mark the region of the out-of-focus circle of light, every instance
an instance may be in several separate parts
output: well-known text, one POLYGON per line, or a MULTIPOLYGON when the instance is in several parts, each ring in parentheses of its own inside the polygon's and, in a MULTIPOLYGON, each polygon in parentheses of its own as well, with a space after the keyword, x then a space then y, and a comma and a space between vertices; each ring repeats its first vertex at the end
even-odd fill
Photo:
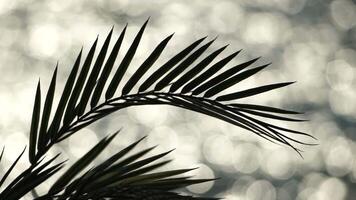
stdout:
MULTIPOLYGON (((14 160, 21 152, 27 143, 28 141, 28 139, 23 132, 15 131, 13 132, 7 132, 6 134, 7 136, 3 142, 5 142, 2 144, 6 144, 5 150, 3 156, 3 158, 5 158, 8 160, 14 160)), ((22 163, 26 163, 27 162, 23 159, 22 159, 18 162, 22 163)), ((1 149, 3 148, 1 147, 0 147, 1 149)))
POLYGON ((355 74, 355 71, 352 66, 345 61, 343 60, 336 60, 329 62, 327 65, 326 71, 326 75, 328 83, 332 89, 339 90, 345 90, 350 89, 351 85, 353 82, 355 74))
POLYGON ((170 3, 165 6, 161 13, 161 19, 159 19, 159 23, 157 24, 161 24, 164 29, 167 29, 167 32, 175 32, 176 37, 181 36, 186 34, 190 29, 189 29, 192 24, 192 20, 190 19, 194 19, 194 13, 190 7, 181 3, 175 2, 174 3, 170 3))
POLYGON ((59 12, 63 11, 68 8, 71 4, 72 1, 68 0, 63 0, 59 1, 49 1, 45 3, 47 3, 50 10, 52 11, 59 12))
POLYGON ((342 130, 340 128, 335 122, 327 120, 318 122, 318 126, 314 128, 316 129, 313 131, 317 134, 316 137, 320 140, 322 145, 327 143, 330 139, 331 138, 337 136, 338 134, 342 134, 342 130))
POLYGON ((285 30, 288 30, 290 26, 288 22, 285 18, 281 16, 264 13, 259 13, 257 14, 252 14, 247 17, 246 27, 245 27, 243 35, 244 40, 248 43, 255 44, 275 45, 278 43, 284 43, 285 38, 283 37, 285 30))
POLYGON ((177 147, 178 147, 174 152, 174 158, 175 164, 185 168, 190 166, 193 163, 195 163, 199 161, 201 153, 200 150, 200 142, 197 138, 193 136, 189 136, 188 134, 182 136, 181 134, 182 132, 178 130, 176 130, 179 134, 177 147))
POLYGON ((266 8, 276 10, 280 10, 286 12, 290 14, 296 14, 302 10, 305 4, 306 0, 282 0, 284 1, 276 0, 250 0, 248 1, 242 1, 244 5, 245 4, 246 4, 250 6, 261 8, 266 8))
POLYGON ((77 133, 72 135, 68 140, 68 148, 72 155, 76 158, 78 158, 82 156, 87 152, 95 145, 97 144, 98 140, 98 138, 94 131, 90 130, 92 129, 84 128, 77 133))
POLYGON ((276 192, 275 188, 269 181, 265 180, 259 180, 257 181, 256 181, 250 185, 246 192, 246 195, 247 199, 252 200, 275 200, 276 198, 276 192))
POLYGON ((223 194, 221 195, 217 195, 220 196, 224 196, 224 199, 227 200, 246 200, 243 195, 233 194, 223 194))
POLYGON ((302 191, 307 190, 309 188, 315 188, 323 182, 325 178, 325 175, 320 173, 314 172, 306 174, 305 174, 302 180, 303 181, 300 181, 298 188, 299 192, 302 193, 302 191))
POLYGON ((13 9, 16 5, 16 1, 0 1, 0 14, 3 14, 13 9))
POLYGON ((235 196, 245 196, 247 190, 251 184, 255 182, 255 179, 251 176, 245 176, 244 175, 237 177, 236 180, 233 185, 229 190, 229 193, 235 196))
POLYGON ((322 57, 317 54, 317 51, 312 48, 308 45, 303 43, 296 43, 298 44, 293 44, 287 47, 284 53, 283 57, 284 57, 283 61, 285 64, 283 69, 289 74, 293 74, 294 79, 298 80, 302 80, 299 87, 294 89, 298 90, 298 88, 307 88, 309 89, 306 91, 302 89, 299 91, 301 92, 295 91, 298 95, 295 95, 296 101, 301 102, 299 101, 308 102, 319 104, 326 100, 325 99, 326 94, 324 91, 325 80, 319 75, 325 70, 324 68, 323 61, 322 57), (310 90, 315 92, 308 92, 310 90), (308 74, 308 76, 304 75, 308 74))
MULTIPOLYGON (((197 165, 199 168, 195 170, 190 172, 190 174, 195 176, 197 178, 207 178, 211 179, 215 178, 215 176, 213 170, 208 166, 204 164, 199 164, 197 165)), ((192 185, 186 188, 190 191, 194 193, 201 194, 206 192, 209 190, 210 190, 214 183, 213 181, 209 181, 201 184, 192 185)))
POLYGON ((316 194, 316 198, 314 199, 321 200, 341 200, 345 199, 345 198, 347 191, 346 185, 340 179, 332 177, 333 178, 328 178, 321 183, 318 188, 316 194))
POLYGON ((342 90, 344 91, 337 90, 330 90, 329 93, 329 103, 332 111, 337 114, 349 116, 355 118, 356 110, 356 102, 354 101, 356 98, 356 91, 355 91, 351 89, 349 90, 342 90))
POLYGON ((262 165, 264 170, 270 175, 274 178, 279 179, 287 179, 291 177, 293 175, 294 171, 294 165, 288 152, 282 149, 282 151, 279 147, 278 149, 266 152, 264 156, 266 159, 263 165, 262 165))
POLYGON ((324 148, 327 148, 327 152, 325 160, 326 164, 326 168, 329 174, 336 177, 343 176, 349 173, 351 170, 353 162, 353 157, 354 157, 351 151, 349 143, 345 138, 341 137, 337 137, 334 139, 329 141, 329 145, 328 145, 324 148))
POLYGON ((236 145, 233 152, 233 156, 234 168, 240 172, 248 174, 254 172, 259 168, 260 162, 261 157, 259 148, 257 148, 254 144, 248 143, 242 143, 236 145))
POLYGON ((218 135, 212 135, 207 138, 204 142, 203 147, 203 153, 205 157, 209 162, 220 165, 226 166, 230 166, 232 165, 233 155, 231 152, 234 150, 233 145, 230 139, 226 136, 220 134, 218 135))
POLYGON ((342 28, 346 30, 351 28, 356 25, 356 6, 352 1, 342 0, 334 0, 330 5, 331 14, 332 18, 337 25, 342 28))
POLYGON ((129 109, 128 108, 128 113, 131 118, 135 121, 139 123, 152 128, 164 123, 167 119, 167 111, 165 106, 159 106, 161 107, 153 106, 146 106, 142 107, 133 107, 129 109))
POLYGON ((39 25, 32 27, 30 34, 29 45, 30 48, 32 48, 30 51, 38 56, 43 57, 41 56, 45 57, 52 56, 58 50, 59 46, 60 39, 59 38, 59 29, 56 25, 52 24, 42 24, 44 25, 39 25))
MULTIPOLYGON (((314 192, 314 188, 309 188, 305 189, 299 192, 296 198, 296 200, 310 200, 313 198, 311 197, 315 198, 313 197, 315 196, 312 196, 314 192)), ((316 199, 312 199, 314 200, 316 199)))
POLYGON ((171 128, 167 126, 159 126, 157 127, 156 127, 148 134, 147 143, 149 146, 153 146, 158 145, 158 147, 156 149, 160 151, 167 151, 177 147, 177 133, 171 128))
POLYGON ((223 1, 218 1, 217 4, 212 7, 212 13, 213 14, 209 15, 210 19, 210 25, 212 29, 216 29, 223 33, 227 34, 228 33, 236 32, 236 28, 238 28, 238 25, 241 24, 241 20, 243 19, 244 12, 237 3, 233 2, 223 1), (236 26, 233 25, 235 24, 236 26))

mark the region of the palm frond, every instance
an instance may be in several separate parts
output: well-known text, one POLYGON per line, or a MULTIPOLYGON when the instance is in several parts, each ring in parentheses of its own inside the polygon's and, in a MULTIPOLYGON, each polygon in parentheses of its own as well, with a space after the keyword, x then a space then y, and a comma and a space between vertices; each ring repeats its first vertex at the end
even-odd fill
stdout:
MULTIPOLYGON (((25 151, 26 148, 24 148, 22 152, 20 154, 16 159, 5 173, 0 180, 0 187, 1 187, 14 168, 22 156, 25 151)), ((3 149, 0 156, 0 161, 1 161, 5 148, 3 148, 3 149)))
POLYGON ((113 73, 113 79, 109 78, 126 32, 127 26, 125 26, 111 51, 108 50, 113 30, 109 32, 97 57, 94 58, 98 38, 96 39, 83 63, 80 68, 82 50, 79 54, 66 83, 60 100, 49 128, 47 127, 53 101, 53 95, 55 87, 57 67, 53 76, 46 98, 41 121, 39 120, 40 114, 40 96, 36 95, 31 132, 30 149, 29 157, 32 163, 39 160, 51 146, 69 137, 77 131, 114 112, 127 107, 142 105, 170 105, 183 108, 205 114, 225 121, 248 130, 265 139, 290 146, 299 153, 292 143, 307 144, 285 134, 285 132, 302 135, 313 138, 311 135, 262 121, 255 117, 262 117, 276 120, 295 121, 303 121, 298 119, 291 118, 285 115, 297 114, 297 112, 253 104, 249 105, 229 102, 243 98, 256 95, 289 85, 293 82, 272 84, 221 95, 223 91, 252 76, 268 66, 270 64, 248 69, 258 58, 242 63, 230 68, 225 67, 241 50, 234 53, 210 65, 217 56, 222 53, 226 46, 219 48, 203 58, 198 63, 193 65, 203 54, 215 40, 214 39, 198 48, 206 37, 199 39, 177 54, 156 70, 150 70, 162 53, 173 34, 162 40, 149 56, 142 63, 126 83, 122 83, 122 79, 131 63, 138 48, 148 21, 147 19, 137 34, 118 67, 113 73), (120 95, 116 95, 121 84, 123 88, 120 95), (145 74, 148 78, 138 84, 145 74), (136 86, 139 92, 133 92, 136 86), (87 112, 88 103, 90 103, 90 108, 87 112), (94 66, 90 67, 93 60, 94 66), (102 97, 105 101, 99 101, 102 97))
POLYGON ((80 176, 80 172, 84 170, 100 153, 113 139, 117 133, 109 137, 106 137, 99 142, 80 159, 69 168, 51 187, 48 193, 37 198, 37 200, 42 199, 101 199, 110 198, 129 199, 130 195, 134 199, 143 199, 149 196, 144 196, 150 194, 158 199, 197 199, 192 197, 184 196, 171 192, 173 190, 191 185, 214 180, 215 179, 192 179, 186 176, 180 176, 187 172, 196 169, 182 169, 159 172, 152 172, 169 163, 171 160, 159 161, 173 150, 145 158, 142 158, 155 147, 145 149, 131 155, 128 154, 146 137, 142 138, 116 153, 100 164, 88 170, 80 176))
MULTIPOLYGON (((42 164, 43 159, 39 160, 38 162, 34 163, 20 174, 5 187, 0 193, 0 199, 15 200, 19 199, 45 181, 60 170, 64 166, 64 162, 61 162, 52 166, 50 166, 55 159, 60 155, 58 153, 56 156, 42 164)), ((0 182, 0 187, 11 172, 16 165, 18 161, 22 156, 25 151, 25 148, 22 152, 3 176, 0 182)), ((2 157, 3 151, 0 157, 2 157)))

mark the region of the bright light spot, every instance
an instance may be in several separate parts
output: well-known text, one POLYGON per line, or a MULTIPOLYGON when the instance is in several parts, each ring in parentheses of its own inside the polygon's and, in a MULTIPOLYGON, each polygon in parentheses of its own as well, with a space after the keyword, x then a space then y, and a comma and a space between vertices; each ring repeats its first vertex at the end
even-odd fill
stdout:
POLYGON ((322 182, 322 183, 319 187, 317 192, 316 195, 316 200, 341 200, 345 199, 346 193, 347 195, 347 190, 346 186, 340 179, 336 178, 329 178, 322 182))
POLYGON ((272 151, 265 154, 267 156, 265 165, 263 165, 268 174, 269 174, 273 177, 279 179, 287 179, 291 177, 294 173, 294 165, 293 161, 290 156, 286 151, 279 149, 277 149, 272 151))
POLYGON ((252 200, 275 200, 276 198, 276 191, 274 187, 269 181, 263 180, 259 180, 251 184, 247 190, 246 195, 247 199, 252 200))
POLYGON ((172 128, 165 126, 159 126, 155 128, 148 134, 149 136, 147 139, 147 144, 150 146, 160 145, 156 148, 159 151, 167 151, 177 147, 177 136, 176 132, 172 128))
MULTIPOLYGON (((188 173, 188 174, 193 175, 194 175, 194 177, 198 179, 201 178, 206 178, 210 179, 215 178, 213 170, 208 166, 204 164, 199 164, 197 165, 199 168, 188 173)), ((187 189, 192 192, 195 193, 201 194, 206 192, 211 189, 212 185, 213 187, 214 182, 211 181, 200 184, 192 185, 193 186, 188 186, 187 189)))
POLYGON ((245 200, 245 199, 242 195, 232 194, 227 194, 222 196, 224 196, 224 198, 222 199, 229 200, 245 200))
POLYGON ((255 182, 255 179, 251 176, 238 176, 237 180, 234 183, 230 190, 229 190, 231 194, 234 194, 240 196, 241 194, 245 195, 246 192, 250 185, 255 182))
POLYGON ((56 53, 59 47, 60 38, 59 37, 59 33, 60 29, 55 25, 51 24, 45 24, 40 26, 39 25, 32 28, 30 34, 29 47, 33 49, 31 49, 31 53, 33 53, 41 57, 42 56, 51 56, 55 53, 56 53))
POLYGON ((221 165, 228 166, 232 165, 232 160, 234 155, 230 152, 233 152, 233 146, 231 141, 226 136, 220 135, 212 135, 205 140, 203 147, 203 153, 206 159, 210 162, 221 165))
POLYGON ((136 121, 139 123, 149 127, 155 127, 159 125, 164 123, 167 119, 167 110, 165 106, 159 106, 161 107, 153 106, 145 106, 143 107, 133 107, 129 109, 128 110, 129 115, 136 121))
POLYGON ((213 6, 212 9, 212 13, 213 14, 209 15, 210 19, 210 25, 211 25, 213 29, 219 30, 219 32, 226 33, 231 33, 236 32, 236 28, 237 29, 239 24, 241 24, 241 20, 243 20, 244 12, 238 5, 236 2, 228 2, 220 1, 220 2, 213 6))
POLYGON ((77 133, 72 135, 68 140, 68 148, 72 155, 76 158, 78 158, 82 156, 90 150, 93 146, 97 144, 98 140, 98 138, 96 134, 91 130, 87 128, 84 128, 77 133))
POLYGON ((266 14, 252 14, 251 16, 247 16, 247 20, 245 30, 243 34, 243 38, 245 39, 247 43, 257 44, 264 45, 262 44, 271 45, 275 45, 278 43, 283 43, 285 38, 284 39, 284 34, 289 28, 289 23, 284 17, 265 13, 266 14))
POLYGON ((356 91, 355 91, 351 89, 349 90, 341 90, 343 91, 337 90, 331 90, 329 93, 329 103, 331 108, 333 112, 342 115, 347 115, 345 116, 355 117, 356 111, 356 104, 354 100, 356 99, 356 91))
POLYGON ((355 73, 353 67, 343 60, 335 60, 329 63, 328 64, 326 70, 326 74, 328 82, 331 88, 338 90, 344 90, 351 89, 351 85, 354 79, 355 73))
MULTIPOLYGON (((19 132, 15 131, 17 132, 6 132, 7 136, 1 145, 6 145, 3 157, 4 158, 13 162, 14 159, 17 158, 25 146, 28 142, 28 139, 23 132, 19 132)), ((28 162, 24 159, 21 159, 20 163, 24 163, 28 162)), ((3 146, 0 146, 0 150, 2 150, 3 146)))
POLYGON ((237 171, 248 174, 251 173, 255 172, 259 167, 261 157, 259 149, 254 144, 248 143, 240 143, 235 146, 235 149, 233 154, 234 166, 237 171))
POLYGON ((320 173, 311 173, 304 175, 304 177, 300 184, 300 189, 304 189, 313 188, 320 184, 325 178, 325 175, 324 175, 320 173))
POLYGON ((352 167, 353 161, 353 155, 350 148, 348 141, 341 137, 339 137, 331 141, 327 148, 328 149, 328 153, 325 158, 326 162, 326 166, 327 170, 331 175, 336 176, 343 176, 349 173, 352 167))
POLYGON ((14 7, 16 3, 16 1, 0 1, 0 14, 3 14, 8 12, 12 10, 14 7))
POLYGON ((354 3, 351 2, 353 1, 341 0, 335 0, 330 4, 331 14, 331 15, 336 24, 340 26, 341 28, 346 29, 346 30, 351 28, 356 25, 356 7, 354 3))

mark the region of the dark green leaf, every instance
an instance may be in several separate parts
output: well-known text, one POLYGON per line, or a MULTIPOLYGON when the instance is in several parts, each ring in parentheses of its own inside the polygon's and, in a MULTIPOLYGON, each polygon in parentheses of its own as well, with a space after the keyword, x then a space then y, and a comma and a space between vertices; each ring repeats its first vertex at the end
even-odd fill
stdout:
POLYGON ((0 156, 0 164, 1 162, 5 148, 5 145, 2 149, 0 156))
POLYGON ((38 81, 38 82, 35 99, 34 103, 34 107, 33 109, 31 125, 29 141, 29 159, 32 164, 35 162, 36 150, 37 137, 38 131, 38 127, 40 118, 41 96, 40 81, 38 81))
POLYGON ((196 41, 180 52, 168 61, 157 70, 150 76, 149 76, 139 88, 139 92, 142 92, 146 90, 154 83, 172 68, 178 63, 186 56, 196 47, 207 37, 204 37, 196 41))
POLYGON ((120 49, 122 42, 124 38, 127 26, 127 24, 126 24, 115 44, 111 53, 105 65, 98 81, 91 100, 91 106, 92 108, 96 106, 99 100, 103 89, 113 67, 120 49))
POLYGON ((127 179, 125 178, 135 177, 157 169, 171 162, 173 160, 166 160, 168 161, 163 161, 149 166, 143 167, 141 168, 126 174, 123 175, 119 178, 122 179, 127 179))
POLYGON ((124 75, 134 56, 141 39, 146 26, 149 20, 149 18, 143 25, 139 31, 131 45, 126 54, 115 73, 113 78, 109 85, 105 95, 106 100, 112 98, 116 91, 124 75))
POLYGON ((111 187, 109 186, 123 185, 135 184, 145 181, 153 181, 178 175, 183 174, 190 171, 197 169, 195 168, 190 168, 192 169, 187 169, 173 170, 161 172, 154 173, 133 177, 118 181, 108 186, 111 187))
POLYGON ((225 46, 215 51, 208 56, 200 62, 193 68, 185 74, 175 82, 174 82, 170 88, 169 92, 174 92, 184 85, 185 84, 205 68, 222 52, 228 45, 225 46))
POLYGON ((233 107, 246 109, 253 110, 257 110, 266 112, 270 112, 284 114, 302 114, 302 113, 294 111, 287 110, 273 107, 259 105, 251 104, 247 104, 231 103, 233 104, 228 104, 228 106, 233 107))
POLYGON ((66 83, 60 100, 55 114, 50 127, 49 132, 49 133, 53 139, 57 138, 57 132, 60 126, 64 111, 69 98, 74 84, 79 67, 82 53, 82 49, 78 56, 69 76, 66 83))
MULTIPOLYGON (((38 139, 38 144, 37 149, 40 153, 44 149, 47 144, 49 138, 48 137, 47 132, 48 124, 50 116, 53 103, 54 96, 55 92, 56 80, 58 65, 58 61, 57 64, 51 80, 50 86, 49 86, 46 97, 42 116, 40 129, 38 139)), ((29 147, 30 151, 31 151, 31 146, 29 147)), ((33 163, 34 160, 30 162, 33 164, 33 163)))
POLYGON ((213 65, 200 75, 196 78, 191 81, 183 87, 182 92, 182 93, 186 93, 191 91, 198 86, 198 85, 212 77, 215 74, 228 63, 235 57, 239 54, 241 50, 238 51, 230 55, 218 62, 213 65))
POLYGON ((111 30, 107 36, 101 49, 94 65, 91 71, 88 79, 85 86, 79 103, 77 109, 77 115, 80 116, 84 113, 89 99, 92 93, 96 83, 104 61, 108 48, 113 30, 112 28, 111 30))
POLYGON ((0 186, 1 186, 12 171, 13 169, 16 165, 19 160, 22 156, 26 149, 26 146, 21 153, 13 163, 10 167, 5 173, 0 181, 0 186))
POLYGON ((209 46, 214 42, 216 38, 201 47, 194 52, 184 60, 176 67, 164 77, 156 84, 155 89, 157 91, 161 90, 169 84, 170 84, 172 80, 173 80, 177 77, 187 68, 202 55, 209 46))
POLYGON ((135 72, 128 81, 124 87, 122 91, 123 96, 124 95, 128 94, 139 80, 155 62, 161 54, 164 49, 171 38, 172 38, 173 34, 172 34, 162 41, 154 50, 150 55, 143 63, 135 72))
POLYGON ((288 85, 295 83, 293 82, 284 82, 286 83, 281 83, 266 85, 250 89, 245 90, 238 92, 233 93, 220 96, 215 99, 218 101, 226 101, 243 98, 256 95, 259 94, 272 90, 279 88, 284 87, 288 85))
POLYGON ((170 190, 175 190, 179 188, 186 187, 192 185, 198 184, 206 182, 214 181, 217 179, 195 179, 177 178, 172 178, 170 179, 164 179, 152 182, 139 184, 141 183, 135 184, 136 185, 140 185, 148 187, 157 189, 170 190))
POLYGON ((146 138, 146 136, 133 143, 128 146, 112 156, 104 162, 98 166, 93 169, 92 171, 95 172, 102 172, 118 160, 128 154, 133 148, 137 146, 137 144, 141 142, 142 140, 146 138))
POLYGON ((121 173, 127 173, 132 171, 136 169, 138 169, 155 161, 165 156, 174 150, 171 150, 166 152, 153 156, 150 157, 136 162, 126 166, 120 169, 121 173))
POLYGON ((82 90, 88 74, 94 55, 98 39, 98 36, 95 41, 91 47, 85 60, 81 70, 71 96, 69 100, 65 114, 64 119, 65 124, 69 124, 73 120, 77 113, 75 112, 77 111, 75 108, 77 102, 79 98, 79 96, 82 90))
POLYGON ((19 185, 16 187, 12 190, 17 192, 10 193, 7 195, 5 199, 13 200, 18 199, 19 199, 29 192, 37 186, 45 181, 60 170, 63 166, 63 163, 60 163, 56 165, 52 167, 51 167, 39 174, 34 176, 28 180, 24 183, 19 185))
POLYGON ((247 70, 236 75, 226 80, 219 83, 208 90, 206 92, 203 96, 208 98, 240 82, 255 74, 263 69, 269 65, 263 65, 265 66, 258 67, 251 69, 247 70))
MULTIPOLYGON (((212 87, 218 84, 223 81, 224 81, 230 77, 235 75, 235 74, 249 66, 259 59, 260 58, 256 58, 254 59, 241 64, 237 65, 213 78, 203 84, 193 91, 194 96, 195 95, 198 95, 212 87)), ((205 77, 207 78, 206 80, 210 78, 211 77, 205 77)))
POLYGON ((120 177, 121 173, 120 174, 120 169, 140 158, 146 154, 150 151, 156 147, 150 147, 152 148, 145 149, 111 166, 106 170, 95 175, 98 177, 95 181, 95 187, 99 187, 105 186, 112 183, 116 181, 116 179, 120 177))
POLYGON ((296 122, 305 121, 307 120, 297 119, 296 119, 285 117, 274 115, 267 113, 260 112, 251 110, 243 109, 238 109, 242 112, 248 113, 254 115, 258 116, 263 117, 274 119, 286 121, 294 121, 296 122))
POLYGON ((102 152, 115 136, 116 136, 117 132, 112 136, 108 138, 106 137, 103 139, 88 152, 69 168, 52 186, 49 191, 49 193, 58 193, 79 173, 89 164, 102 152))
POLYGON ((155 148, 157 146, 155 146, 143 150, 135 154, 130 156, 115 164, 109 167, 105 172, 105 177, 100 178, 103 179, 110 177, 108 178, 112 177, 112 174, 110 173, 116 174, 118 169, 119 169, 133 162, 142 157, 155 148))

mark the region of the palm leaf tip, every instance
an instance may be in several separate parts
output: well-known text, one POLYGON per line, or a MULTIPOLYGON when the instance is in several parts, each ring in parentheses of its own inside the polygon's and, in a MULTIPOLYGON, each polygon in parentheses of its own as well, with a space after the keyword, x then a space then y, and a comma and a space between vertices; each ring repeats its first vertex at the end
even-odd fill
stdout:
POLYGON ((125 73, 133 58, 135 54, 141 39, 144 31, 149 20, 149 17, 145 23, 144 23, 134 39, 133 43, 132 44, 126 54, 118 68, 115 74, 108 87, 107 91, 105 95, 106 99, 109 99, 113 97, 125 73))
POLYGON ((151 54, 134 73, 123 88, 122 93, 124 95, 128 94, 132 89, 138 81, 149 69, 155 62, 161 54, 168 43, 173 36, 175 34, 171 34, 166 38, 159 44, 158 45, 151 54))
POLYGON ((29 142, 29 159, 31 163, 34 163, 35 162, 36 150, 37 143, 38 129, 40 117, 41 103, 41 92, 40 81, 39 79, 37 86, 35 98, 31 124, 29 142))
POLYGON ((293 82, 289 82, 281 83, 266 85, 254 88, 249 89, 242 91, 224 95, 220 96, 215 99, 218 101, 229 101, 233 100, 247 97, 252 96, 270 91, 276 89, 290 85, 295 83, 295 81, 293 82))

